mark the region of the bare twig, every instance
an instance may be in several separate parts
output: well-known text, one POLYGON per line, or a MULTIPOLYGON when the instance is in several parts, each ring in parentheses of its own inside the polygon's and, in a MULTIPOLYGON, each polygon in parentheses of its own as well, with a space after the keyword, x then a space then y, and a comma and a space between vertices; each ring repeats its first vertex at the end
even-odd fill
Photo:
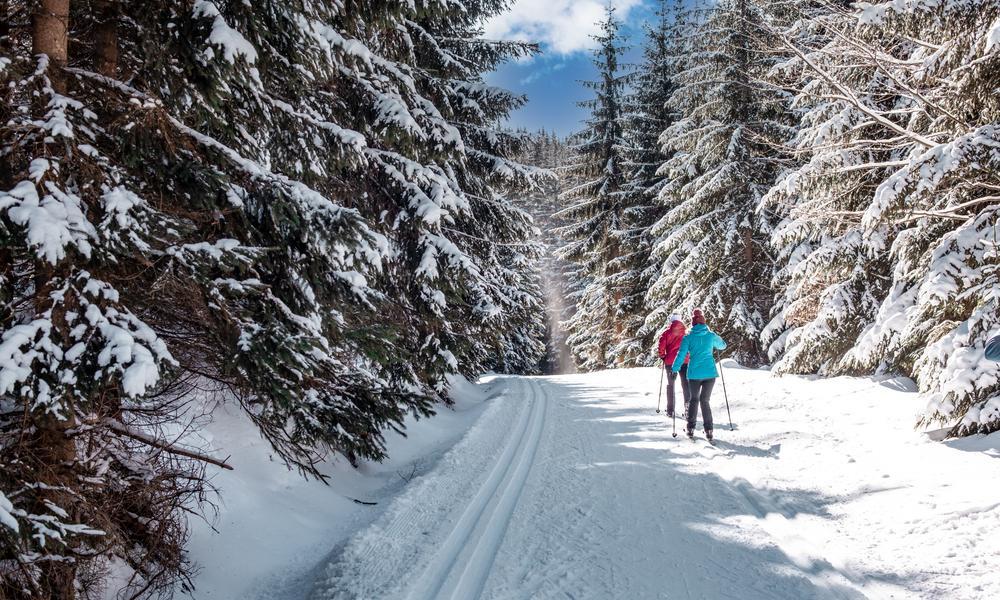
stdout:
POLYGON ((185 449, 157 439, 142 432, 135 430, 120 422, 112 419, 106 419, 105 423, 112 431, 168 453, 189 458, 217 466, 227 470, 234 470, 234 468, 226 462, 230 457, 221 460, 193 450, 185 449))

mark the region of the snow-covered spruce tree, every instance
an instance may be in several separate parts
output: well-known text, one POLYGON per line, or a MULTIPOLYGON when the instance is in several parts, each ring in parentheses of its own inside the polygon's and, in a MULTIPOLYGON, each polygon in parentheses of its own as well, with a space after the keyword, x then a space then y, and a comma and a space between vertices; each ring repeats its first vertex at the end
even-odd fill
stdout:
MULTIPOLYGON (((659 167, 653 175, 658 178, 656 197, 654 201, 658 208, 656 221, 649 225, 648 234, 650 245, 646 269, 650 275, 645 296, 646 317, 641 330, 643 335, 653 335, 655 339, 663 331, 670 314, 680 311, 682 307, 669 305, 663 301, 662 290, 657 290, 656 286, 664 271, 664 259, 659 246, 664 237, 678 224, 665 218, 677 198, 668 198, 665 187, 671 182, 666 173, 666 162, 676 155, 664 142, 664 132, 676 124, 685 115, 682 103, 684 99, 678 92, 678 75, 695 65, 695 53, 701 41, 698 35, 699 19, 704 17, 706 10, 703 3, 697 3, 692 7, 685 7, 681 1, 672 7, 668 32, 663 41, 665 45, 662 58, 663 68, 671 83, 670 93, 664 101, 663 112, 669 120, 658 134, 655 144, 663 159, 659 167)), ((671 179, 678 180, 682 175, 674 172, 671 179)))
POLYGON ((571 222, 558 233, 570 240, 560 251, 560 256, 579 265, 575 276, 582 290, 578 302, 577 311, 567 323, 570 333, 568 342, 579 362, 578 366, 584 371, 613 367, 616 363, 611 351, 622 336, 624 324, 618 320, 618 305, 621 300, 620 290, 615 289, 623 250, 615 233, 624 229, 623 213, 626 153, 624 99, 627 76, 620 74, 619 61, 622 39, 613 8, 608 7, 607 17, 601 24, 602 33, 594 37, 599 45, 594 52, 594 64, 598 72, 598 80, 584 83, 596 96, 580 105, 592 111, 585 128, 577 137, 575 163, 565 168, 564 178, 576 181, 563 194, 564 200, 572 204, 557 215, 571 222))
MULTIPOLYGON (((404 369, 392 347, 392 313, 372 280, 393 251, 386 239, 362 224, 374 192, 385 184, 371 180, 374 173, 387 179, 398 176, 398 164, 407 160, 390 151, 413 108, 426 103, 399 65, 377 54, 382 30, 401 26, 408 16, 403 7, 380 9, 370 23, 355 20, 363 15, 323 4, 279 5, 200 2, 189 13, 178 7, 173 23, 153 14, 148 29, 164 28, 165 60, 147 75, 149 88, 163 91, 166 109, 183 123, 179 129, 228 175, 221 188, 231 207, 223 211, 224 226, 245 245, 261 250, 252 270, 236 280, 218 279, 208 306, 231 326, 232 353, 219 355, 208 371, 227 385, 284 459, 308 472, 329 447, 352 457, 382 458, 382 430, 400 423, 406 410, 428 411, 432 398, 416 392, 420 380, 404 369), (200 74, 192 79, 178 63, 200 74), (188 131, 187 123, 198 124, 198 131, 188 131)), ((414 188, 430 185, 414 176, 414 188)))
MULTIPOLYGON (((279 392, 258 396, 253 387, 241 397, 273 443, 294 451, 297 465, 318 456, 300 451, 317 445, 334 447, 352 457, 381 458, 383 428, 399 425, 405 410, 427 413, 444 388, 445 375, 461 370, 469 375, 484 367, 485 360, 529 340, 515 326, 535 318, 511 290, 531 290, 531 273, 517 270, 526 247, 528 220, 513 208, 491 186, 524 184, 529 174, 503 158, 517 140, 495 129, 498 121, 522 100, 482 84, 479 75, 499 60, 531 49, 523 44, 479 45, 472 30, 485 15, 480 8, 433 1, 418 6, 360 1, 349 5, 255 6, 249 11, 238 5, 196 7, 195 15, 212 19, 209 42, 219 36, 222 50, 210 57, 218 67, 219 100, 245 119, 219 121, 212 137, 286 174, 341 206, 338 217, 362 216, 379 232, 367 240, 324 220, 323 211, 307 211, 306 232, 286 224, 304 222, 297 215, 251 210, 265 217, 261 246, 279 249, 271 258, 291 298, 286 302, 297 322, 314 322, 321 351, 306 353, 326 359, 316 390, 304 389, 297 375, 287 379, 288 358, 261 352, 260 385, 280 385, 279 392), (248 140, 244 132, 263 128, 248 140)), ((263 345, 301 343, 302 335, 283 335, 263 345)), ((182 92, 173 95, 183 100, 194 95, 182 92)))
POLYGON ((615 288, 620 294, 616 317, 622 324, 622 338, 610 353, 626 366, 651 365, 656 359, 656 335, 662 329, 663 323, 645 324, 649 313, 645 298, 661 267, 661 263, 653 258, 653 241, 652 228, 662 217, 664 211, 657 199, 666 180, 658 171, 667 159, 659 142, 660 134, 673 123, 675 114, 667 102, 675 89, 673 41, 683 25, 681 1, 660 0, 657 10, 655 23, 647 28, 643 52, 644 59, 633 76, 632 91, 626 102, 626 134, 629 144, 625 166, 627 177, 624 187, 623 229, 613 233, 624 252, 616 262, 615 288))
MULTIPOLYGON (((516 206, 531 216, 535 229, 536 238, 539 243, 539 255, 538 268, 541 291, 545 294, 549 240, 543 235, 544 219, 553 212, 548 205, 552 194, 557 187, 557 180, 554 178, 545 184, 526 191, 513 199, 516 206)), ((545 165, 548 140, 548 134, 543 131, 532 133, 520 129, 518 133, 525 141, 516 158, 522 164, 538 167, 545 165)), ((557 349, 553 344, 554 332, 547 321, 543 324, 542 341, 545 347, 545 351, 538 365, 539 372, 548 374, 554 372, 553 365, 558 364, 557 349)), ((546 299, 546 313, 550 310, 546 299)))
POLYGON ((458 172, 463 191, 469 196, 471 211, 456 223, 467 251, 483 269, 492 303, 500 309, 499 314, 483 323, 481 331, 473 333, 474 347, 488 353, 477 369, 470 359, 468 373, 477 374, 486 369, 509 373, 537 374, 544 352, 544 302, 540 264, 542 248, 536 227, 529 214, 515 205, 514 199, 529 189, 536 189, 553 181, 555 176, 546 169, 522 164, 516 158, 527 138, 502 129, 502 124, 512 111, 524 104, 526 98, 484 84, 483 76, 506 62, 538 51, 536 46, 515 42, 483 41, 482 22, 507 9, 508 1, 467 2, 463 14, 450 13, 441 43, 452 55, 451 64, 468 63, 464 70, 443 76, 445 85, 455 90, 446 104, 459 107, 454 121, 463 138, 466 149, 467 173, 458 172))
POLYGON ((789 298, 819 297, 820 310, 789 330, 781 363, 786 370, 838 372, 896 371, 913 376, 930 402, 923 423, 949 423, 953 435, 1000 430, 997 365, 981 360, 985 341, 1000 328, 997 315, 997 222, 998 106, 994 96, 986 92, 997 84, 997 21, 1000 5, 988 0, 971 5, 894 3, 867 5, 829 17, 814 30, 830 42, 804 45, 801 38, 788 38, 785 45, 795 52, 815 105, 804 117, 821 132, 834 157, 817 150, 799 178, 791 177, 772 196, 798 196, 788 231, 807 243, 788 254, 789 298), (811 182, 837 178, 857 194, 842 205, 823 200, 826 190, 812 187, 811 182), (823 209, 835 218, 807 218, 823 209), (804 289, 808 277, 813 278, 815 292, 804 289), (848 258, 822 268, 833 256, 848 258), (835 335, 846 336, 834 344, 826 340, 835 335), (813 230, 807 236, 795 232, 804 228, 813 230))
MULTIPOLYGON (((651 288, 647 302, 661 311, 703 309, 714 328, 728 341, 735 359, 757 365, 766 360, 758 338, 770 312, 772 258, 767 244, 771 226, 769 215, 756 211, 760 199, 774 182, 782 164, 778 144, 789 137, 785 94, 762 81, 773 61, 765 25, 771 17, 765 5, 751 0, 725 0, 711 8, 703 22, 693 24, 684 48, 687 55, 683 70, 675 76, 679 87, 670 100, 681 117, 662 133, 663 151, 672 155, 660 171, 667 179, 659 197, 667 212, 652 231, 658 238, 654 254, 663 261, 661 272, 651 288)), ((653 313, 651 321, 663 320, 653 313)))
MULTIPOLYGON (((888 29, 909 51, 902 60, 892 61, 884 38, 875 41, 869 54, 884 76, 896 82, 911 111, 906 128, 910 148, 899 167, 879 187, 861 220, 867 234, 895 224, 899 231, 888 250, 893 264, 891 287, 874 320, 847 361, 849 366, 910 372, 930 401, 925 421, 952 424, 952 435, 1000 430, 1000 389, 997 364, 981 360, 986 340, 999 331, 997 225, 999 216, 1000 162, 1000 102, 985 90, 996 87, 1000 62, 1000 2, 976 2, 974 11, 959 5, 909 6, 876 5, 864 7, 858 18, 858 36, 870 37, 872 31, 888 29)), ((878 248, 877 234, 871 236, 873 247, 878 248)))
POLYGON ((581 160, 575 148, 579 141, 575 136, 560 139, 553 147, 553 152, 549 162, 553 167, 558 179, 558 191, 553 198, 554 210, 547 219, 546 238, 553 240, 553 276, 557 283, 555 290, 558 295, 554 305, 558 319, 552 326, 557 330, 560 347, 560 373, 575 373, 580 359, 575 354, 568 340, 570 333, 567 323, 577 314, 577 305, 582 292, 583 280, 579 265, 562 257, 558 251, 569 241, 560 231, 571 221, 560 212, 574 201, 567 200, 563 192, 579 184, 576 166, 581 160))
POLYGON ((558 331, 560 343, 560 373, 575 373, 585 358, 568 342, 572 333, 569 325, 578 312, 578 305, 587 281, 582 265, 562 256, 562 249, 571 241, 563 232, 574 220, 563 213, 564 209, 577 203, 575 199, 567 197, 565 191, 576 187, 582 183, 580 165, 583 159, 578 152, 581 140, 579 132, 561 139, 553 147, 549 162, 557 176, 557 192, 553 197, 553 210, 546 219, 545 237, 552 242, 552 266, 559 296, 551 304, 558 319, 552 326, 558 331))
POLYGON ((0 128, 0 393, 0 594, 7 598, 67 598, 99 596, 103 562, 111 556, 134 573, 133 589, 155 594, 187 576, 182 548, 187 533, 181 514, 202 499, 204 462, 218 462, 172 442, 195 413, 180 393, 186 382, 174 370, 178 363, 152 324, 160 314, 158 302, 181 300, 196 285, 189 279, 171 280, 173 270, 238 268, 250 255, 200 230, 190 216, 191 206, 161 202, 167 192, 145 167, 162 161, 156 123, 126 118, 143 100, 118 102, 75 81, 70 72, 83 69, 101 79, 119 71, 116 4, 72 4, 64 0, 48 0, 38 3, 8 3, 15 23, 0 55, 0 78, 11 108, 0 128), (203 260, 206 255, 232 250, 223 260, 203 260), (133 129, 144 145, 117 133, 133 129))
POLYGON ((770 240, 778 262, 773 283, 777 294, 772 319, 761 334, 777 373, 822 373, 843 372, 843 358, 853 348, 861 331, 870 324, 887 289, 889 265, 888 245, 896 228, 883 226, 865 236, 859 216, 869 206, 876 189, 907 151, 909 141, 897 131, 905 128, 908 118, 907 101, 899 96, 897 89, 856 44, 870 41, 843 36, 854 29, 855 16, 824 4, 802 11, 787 30, 780 32, 787 60, 775 66, 770 76, 776 83, 796 90, 793 107, 799 118, 798 132, 789 145, 799 164, 785 174, 763 199, 762 209, 779 217, 770 240), (867 101, 861 107, 850 101, 843 91, 867 101), (868 116, 873 110, 889 122, 885 124, 868 116))
POLYGON ((401 269, 393 273, 395 297, 404 299, 406 313, 423 316, 416 330, 407 333, 401 342, 410 346, 428 381, 443 389, 445 374, 459 370, 470 376, 487 367, 503 371, 534 371, 544 351, 541 328, 543 307, 535 261, 538 250, 529 216, 513 205, 510 198, 550 175, 511 160, 524 141, 517 135, 500 129, 500 123, 524 98, 485 84, 482 76, 504 61, 533 52, 535 47, 524 43, 487 41, 481 38, 482 21, 505 8, 506 2, 428 2, 407 21, 410 42, 399 47, 407 50, 415 89, 424 97, 439 134, 408 140, 416 145, 414 158, 435 159, 424 171, 437 179, 436 188, 414 194, 408 177, 402 178, 400 191, 409 201, 387 216, 394 229, 386 235, 403 249, 401 269))
POLYGON ((855 356, 860 365, 910 370, 929 401, 926 421, 953 424, 952 435, 1000 431, 1000 367, 981 358, 987 339, 1000 331, 1000 258, 998 240, 1000 209, 1000 102, 993 90, 1000 84, 1000 1, 976 1, 974 10, 955 4, 872 7, 861 13, 860 25, 868 31, 888 26, 905 40, 912 37, 938 46, 916 50, 913 57, 922 60, 908 75, 903 93, 915 97, 914 105, 920 109, 910 120, 915 144, 905 163, 880 186, 862 221, 867 231, 877 231, 886 224, 903 220, 906 225, 890 248, 894 266, 892 289, 880 308, 873 327, 862 335, 855 356))
POLYGON ((399 424, 406 409, 426 413, 444 388, 444 375, 460 370, 472 374, 505 348, 486 344, 484 319, 494 318, 487 331, 525 341, 514 326, 533 310, 501 296, 515 286, 530 290, 531 276, 515 269, 521 256, 505 249, 524 244, 528 222, 517 210, 498 211, 509 206, 489 185, 523 185, 528 175, 503 157, 517 140, 492 128, 520 99, 482 84, 478 75, 498 60, 530 49, 521 43, 479 47, 469 29, 483 17, 482 10, 434 1, 417 6, 359 1, 347 6, 306 5, 289 7, 198 4, 193 14, 211 27, 204 35, 217 51, 195 51, 192 60, 206 62, 216 82, 210 90, 179 90, 171 95, 197 114, 213 139, 289 176, 305 202, 307 220, 265 204, 247 211, 264 223, 251 223, 259 245, 278 250, 266 255, 289 297, 276 313, 313 326, 320 353, 302 345, 302 335, 259 336, 263 348, 293 344, 289 357, 261 352, 262 363, 247 370, 263 375, 256 385, 279 388, 260 397, 253 386, 239 394, 270 440, 307 469, 317 453, 303 451, 321 442, 352 456, 382 457, 381 430, 399 424), (338 219, 365 217, 379 233, 356 236, 318 209, 330 209, 338 219), (316 357, 323 357, 317 390, 303 389, 300 376, 316 357), (216 106, 225 106, 229 118, 216 119, 216 106), (290 379, 286 370, 310 354, 307 364, 297 364, 290 379), (452 46, 478 61, 470 65, 452 46), (341 206, 321 204, 329 198, 341 206))

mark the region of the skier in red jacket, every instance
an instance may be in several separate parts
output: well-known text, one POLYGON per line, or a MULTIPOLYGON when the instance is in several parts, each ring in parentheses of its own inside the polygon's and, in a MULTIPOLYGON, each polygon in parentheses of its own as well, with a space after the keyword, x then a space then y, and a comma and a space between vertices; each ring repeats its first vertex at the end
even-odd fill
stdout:
POLYGON ((675 408, 675 393, 674 384, 679 374, 685 408, 688 404, 689 390, 687 376, 687 368, 690 356, 684 356, 684 362, 678 373, 674 373, 670 367, 674 361, 680 348, 681 342, 686 333, 686 328, 678 314, 671 314, 668 329, 660 336, 658 354, 668 372, 667 395, 667 416, 673 418, 675 408))

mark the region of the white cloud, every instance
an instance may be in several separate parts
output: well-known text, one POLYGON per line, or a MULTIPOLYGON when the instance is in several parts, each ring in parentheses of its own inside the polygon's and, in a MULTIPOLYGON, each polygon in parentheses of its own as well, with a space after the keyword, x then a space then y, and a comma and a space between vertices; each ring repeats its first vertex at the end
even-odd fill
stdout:
MULTIPOLYGON (((598 24, 604 17, 606 2, 602 0, 516 0, 509 11, 486 22, 486 37, 494 39, 508 39, 532 41, 542 44, 545 48, 560 54, 568 54, 594 47, 592 36, 599 32, 598 24)), ((617 18, 627 20, 629 11, 642 4, 643 0, 612 0, 612 4, 617 8, 617 18)))

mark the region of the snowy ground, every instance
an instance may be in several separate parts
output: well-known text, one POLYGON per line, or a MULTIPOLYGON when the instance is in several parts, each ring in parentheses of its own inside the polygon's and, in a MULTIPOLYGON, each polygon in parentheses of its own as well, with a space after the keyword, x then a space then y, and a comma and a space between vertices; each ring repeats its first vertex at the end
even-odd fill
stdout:
POLYGON ((218 516, 210 523, 194 521, 189 553, 200 568, 194 595, 195 599, 228 600, 268 599, 273 600, 307 598, 319 567, 325 566, 350 534, 366 526, 386 508, 387 501, 434 466, 437 460, 460 439, 488 405, 489 395, 500 392, 497 385, 488 384, 476 386, 461 380, 452 383, 455 407, 443 409, 433 418, 407 422, 408 438, 391 433, 387 438, 391 459, 381 464, 363 464, 355 471, 344 459, 325 466, 324 472, 331 477, 329 486, 314 480, 305 480, 272 457, 267 441, 262 440, 248 419, 236 410, 217 410, 214 422, 202 435, 219 456, 229 456, 236 470, 218 472, 212 482, 220 489, 221 503, 218 516), (374 506, 357 504, 354 499, 379 502, 374 506))
MULTIPOLYGON (((305 553, 329 555, 328 564, 305 578, 314 588, 278 584, 262 590, 261 597, 290 596, 329 599, 693 598, 697 599, 928 598, 1000 598, 1000 537, 990 534, 1000 515, 1000 436, 940 444, 911 429, 920 404, 904 380, 771 378, 768 373, 731 367, 726 374, 736 431, 728 432, 721 385, 714 399, 718 445, 671 438, 670 421, 654 413, 657 370, 642 369, 548 378, 502 378, 492 384, 504 393, 490 401, 469 431, 429 472, 389 491, 371 523, 327 523, 320 512, 290 534, 308 533, 305 553), (330 546, 350 526, 361 527, 345 542, 330 546)), ((274 497, 260 501, 264 522, 273 502, 283 502, 284 492, 276 488, 274 497)))

